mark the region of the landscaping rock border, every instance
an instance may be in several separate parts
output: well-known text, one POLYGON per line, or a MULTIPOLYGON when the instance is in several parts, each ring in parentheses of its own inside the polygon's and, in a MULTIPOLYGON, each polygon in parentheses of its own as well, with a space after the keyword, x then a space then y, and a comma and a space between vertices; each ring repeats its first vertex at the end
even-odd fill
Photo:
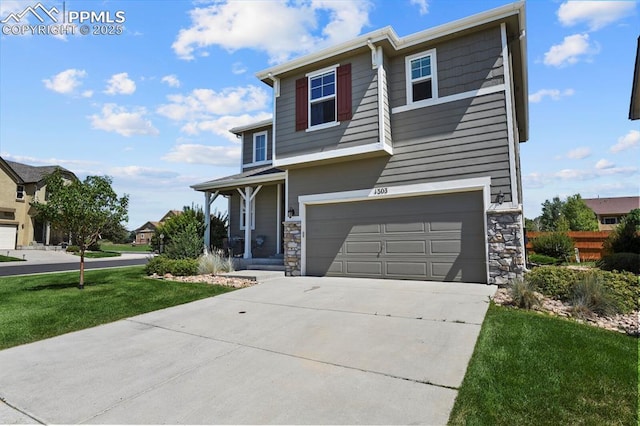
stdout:
POLYGON ((243 288, 252 286, 258 284, 258 282, 254 280, 231 277, 226 277, 213 274, 206 274, 190 276, 174 276, 171 274, 166 274, 163 276, 156 274, 152 274, 151 278, 168 280, 180 282, 197 283, 203 283, 219 285, 237 288, 243 288))
MULTIPOLYGON (((617 332, 625 333, 631 336, 640 337, 639 319, 640 311, 636 310, 628 314, 620 314, 610 317, 602 317, 592 313, 586 315, 582 318, 577 318, 572 315, 572 306, 561 301, 547 297, 540 293, 534 292, 540 301, 540 306, 533 309, 538 312, 566 318, 570 318, 578 322, 617 332)), ((514 306, 513 301, 508 289, 504 288, 499 288, 492 299, 496 304, 504 306, 514 306)))

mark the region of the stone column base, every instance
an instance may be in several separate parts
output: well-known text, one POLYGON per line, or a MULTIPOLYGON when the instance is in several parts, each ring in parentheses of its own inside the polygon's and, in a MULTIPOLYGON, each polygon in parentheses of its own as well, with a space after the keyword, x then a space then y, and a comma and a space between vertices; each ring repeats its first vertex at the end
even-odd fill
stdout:
POLYGON ((301 221, 283 221, 284 229, 284 256, 285 276, 301 276, 301 221))
POLYGON ((519 209, 509 211, 491 211, 487 212, 488 253, 489 271, 489 284, 505 285, 514 280, 523 277, 526 266, 525 259, 524 230, 522 213, 519 209))

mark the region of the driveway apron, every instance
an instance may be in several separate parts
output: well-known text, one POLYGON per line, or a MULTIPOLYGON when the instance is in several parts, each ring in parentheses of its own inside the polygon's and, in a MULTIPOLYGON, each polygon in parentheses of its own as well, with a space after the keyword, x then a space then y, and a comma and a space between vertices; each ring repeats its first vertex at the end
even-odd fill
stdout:
POLYGON ((463 378, 495 286, 469 284, 363 279, 298 277, 271 280, 249 288, 10 349, 0 354, 0 423, 197 424, 446 424, 463 378))

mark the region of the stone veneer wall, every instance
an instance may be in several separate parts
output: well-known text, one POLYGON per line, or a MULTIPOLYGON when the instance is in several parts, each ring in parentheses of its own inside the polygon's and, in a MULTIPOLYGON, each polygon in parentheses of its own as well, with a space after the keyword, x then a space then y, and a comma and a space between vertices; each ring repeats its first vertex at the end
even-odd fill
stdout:
POLYGON ((301 221, 284 221, 284 256, 285 276, 301 276, 301 221))
POLYGON ((487 226, 489 250, 489 284, 504 285, 517 278, 522 278, 525 270, 524 235, 523 219, 522 212, 518 211, 491 211, 487 212, 487 226))

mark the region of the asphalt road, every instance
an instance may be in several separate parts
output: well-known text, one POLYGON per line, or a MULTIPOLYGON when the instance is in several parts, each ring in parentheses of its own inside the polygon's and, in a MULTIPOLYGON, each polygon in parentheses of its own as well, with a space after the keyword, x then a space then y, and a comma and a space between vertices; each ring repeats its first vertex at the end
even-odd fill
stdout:
MULTIPOLYGON (((4 266, 0 268, 0 277, 7 276, 34 274, 52 272, 72 271, 79 270, 79 262, 67 263, 35 264, 27 264, 27 262, 20 262, 19 265, 4 266)), ((110 268, 127 266, 144 265, 148 262, 148 258, 136 258, 132 259, 125 259, 103 260, 96 262, 85 262, 85 270, 104 268, 110 268)))

